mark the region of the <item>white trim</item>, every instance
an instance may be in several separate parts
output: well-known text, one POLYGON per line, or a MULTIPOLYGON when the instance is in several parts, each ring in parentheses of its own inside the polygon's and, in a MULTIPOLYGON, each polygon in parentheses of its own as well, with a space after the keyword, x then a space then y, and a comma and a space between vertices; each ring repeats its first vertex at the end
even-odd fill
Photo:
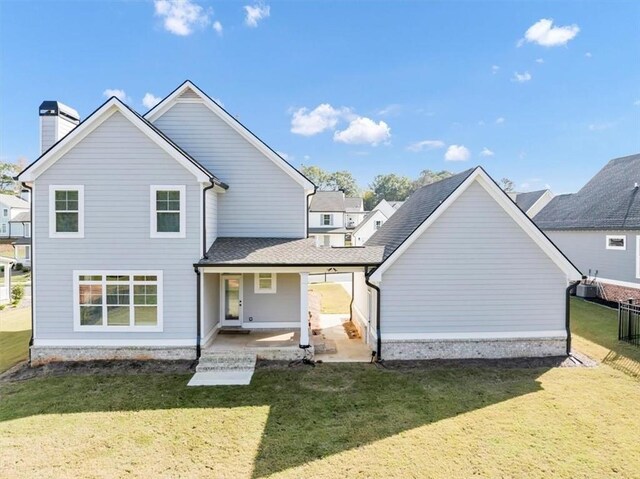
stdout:
POLYGON ((636 278, 640 279, 640 235, 637 235, 636 238, 636 278))
POLYGON ((19 181, 32 182, 91 132, 118 111, 141 131, 197 178, 201 183, 210 181, 209 175, 185 156, 143 120, 132 112, 117 98, 112 98, 104 104, 89 117, 65 136, 64 141, 59 142, 44 155, 39 158, 36 164, 19 174, 19 181))
POLYGON ((461 185, 444 201, 433 212, 371 275, 371 281, 380 283, 383 274, 439 217, 464 193, 473 182, 478 182, 504 210, 567 276, 569 280, 580 280, 583 276, 560 251, 535 225, 532 221, 495 183, 481 168, 477 167, 461 185))
POLYGON ((243 326, 243 279, 244 275, 238 272, 231 274, 222 274, 220 277, 220 290, 219 303, 220 307, 219 324, 222 326, 243 326), (239 318, 236 320, 229 320, 225 319, 225 307, 224 280, 226 278, 239 278, 239 318))
POLYGON ((32 336, 35 341, 37 330, 36 312, 37 310, 37 290, 36 286, 37 274, 37 262, 35 261, 36 245, 36 203, 35 199, 36 189, 36 185, 32 183, 30 193, 31 215, 31 225, 32 229, 31 242, 31 258, 30 262, 31 270, 31 298, 32 336))
POLYGON ((538 213, 552 200, 554 196, 552 192, 547 189, 534 203, 525 213, 532 218, 538 213), (545 204, 536 208, 539 203, 545 199, 545 197, 550 197, 545 204))
POLYGON ((609 284, 617 286, 626 287, 636 289, 640 289, 640 283, 636 283, 624 281, 605 278, 599 277, 589 277, 588 280, 594 280, 597 282, 609 284))
POLYGON ((363 272, 366 266, 347 266, 341 267, 340 265, 332 266, 315 266, 311 265, 297 266, 257 266, 237 264, 238 265, 209 266, 200 266, 200 272, 212 274, 223 273, 234 274, 262 272, 287 273, 291 273, 304 272, 321 274, 328 273, 363 272))
POLYGON ((195 347, 196 343, 196 339, 39 339, 34 341, 34 347, 121 347, 125 346, 136 347, 180 347, 184 346, 191 347, 195 347))
POLYGON ((84 218, 85 214, 84 195, 84 185, 49 185, 49 238, 84 238, 84 218), (55 195, 56 191, 78 191, 78 232, 56 232, 56 220, 55 195))
POLYGON ((297 170, 267 146, 245 127, 205 94, 190 81, 186 81, 177 89, 144 115, 144 118, 153 123, 157 119, 172 107, 183 92, 190 88, 200 99, 179 100, 183 103, 202 103, 252 145, 289 175, 293 179, 308 191, 314 190, 314 185, 308 180, 297 170))
POLYGON ((186 238, 186 185, 150 185, 150 238, 186 238), (180 228, 179 232, 157 232, 157 225, 156 195, 156 193, 159 191, 178 191, 180 194, 180 228))
POLYGON ((382 333, 382 340, 396 340, 400 341, 423 340, 477 340, 504 339, 522 339, 551 338, 566 339, 566 330, 549 330, 545 331, 526 331, 518 332, 514 331, 506 332, 470 332, 448 333, 398 333, 392 334, 382 333))
MULTIPOLYGON (((163 270, 73 270, 73 322, 74 320, 73 328, 75 332, 163 332, 163 270), (154 326, 137 326, 133 325, 125 326, 110 326, 105 323, 107 318, 106 311, 107 306, 106 299, 106 275, 125 275, 130 276, 129 285, 141 284, 145 282, 134 281, 133 276, 157 276, 156 282, 146 282, 148 284, 153 284, 157 286, 157 324, 154 326), (102 288, 103 325, 88 326, 80 324, 80 307, 79 288, 80 282, 78 277, 82 275, 97 276, 102 276, 102 280, 93 284, 100 284, 102 288)), ((130 316, 134 306, 133 295, 133 288, 130 288, 130 299, 129 303, 130 311, 130 316)))
POLYGON ((202 347, 206 347, 212 340, 215 336, 220 328, 220 324, 219 322, 214 325, 214 326, 209 333, 201 339, 201 345, 202 347))
POLYGON ((308 273, 300 273, 300 321, 298 326, 300 329, 300 346, 306 346, 310 345, 309 317, 308 300, 308 286, 309 282, 308 273))
POLYGON ((245 322, 242 326, 243 329, 297 329, 301 326, 299 322, 245 322))
POLYGON ((269 272, 255 272, 254 275, 254 294, 275 294, 277 291, 277 273, 269 272), (261 288, 259 282, 259 274, 271 274, 271 288, 261 288))
POLYGON ((622 251, 626 250, 627 242, 626 235, 606 235, 605 245, 607 250, 622 250, 622 251), (609 244, 610 240, 619 240, 622 239, 623 241, 623 246, 613 246, 609 244))

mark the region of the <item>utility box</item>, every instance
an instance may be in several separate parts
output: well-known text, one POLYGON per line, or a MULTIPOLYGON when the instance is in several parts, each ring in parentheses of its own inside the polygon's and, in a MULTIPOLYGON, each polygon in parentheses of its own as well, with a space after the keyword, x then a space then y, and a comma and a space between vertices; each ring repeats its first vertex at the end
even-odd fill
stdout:
POLYGON ((588 284, 578 284, 576 291, 576 296, 583 298, 596 298, 598 295, 598 290, 596 285, 588 284))

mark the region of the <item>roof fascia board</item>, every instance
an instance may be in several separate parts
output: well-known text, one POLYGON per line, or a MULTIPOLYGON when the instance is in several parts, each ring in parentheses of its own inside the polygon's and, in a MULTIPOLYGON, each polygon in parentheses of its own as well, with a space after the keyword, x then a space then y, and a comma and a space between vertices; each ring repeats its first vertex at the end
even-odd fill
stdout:
POLYGON ((582 275, 572 263, 566 258, 549 238, 540 231, 531 220, 488 175, 482 168, 477 167, 465 181, 408 237, 387 259, 380 267, 373 272, 370 278, 372 281, 381 282, 383 274, 424 232, 430 226, 464 193, 474 181, 478 182, 504 210, 547 255, 567 276, 568 280, 572 281, 581 279, 582 275))
POLYGON ((276 153, 247 128, 209 97, 195 85, 191 82, 187 80, 158 104, 143 116, 152 123, 169 110, 176 102, 193 103, 202 103, 252 145, 271 160, 307 191, 314 191, 315 185, 276 153), (200 98, 200 100, 190 99, 182 99, 178 100, 178 98, 186 89, 190 89, 196 93, 200 98))
POLYGON ((116 99, 112 98, 108 101, 90 117, 73 130, 61 141, 37 160, 40 164, 35 164, 33 168, 25 171, 19 177, 20 181, 33 181, 65 154, 67 153, 82 140, 114 114, 118 111, 143 133, 191 173, 201 182, 210 182, 209 176, 190 161, 143 121, 116 99))

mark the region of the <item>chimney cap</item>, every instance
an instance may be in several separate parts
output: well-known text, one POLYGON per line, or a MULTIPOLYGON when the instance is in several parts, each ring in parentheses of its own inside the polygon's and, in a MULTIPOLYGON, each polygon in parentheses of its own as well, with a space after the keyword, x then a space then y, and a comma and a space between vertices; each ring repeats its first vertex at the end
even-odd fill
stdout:
POLYGON ((60 102, 56 101, 43 101, 39 108, 39 116, 61 116, 71 121, 77 122, 81 121, 78 112, 72 108, 60 102))

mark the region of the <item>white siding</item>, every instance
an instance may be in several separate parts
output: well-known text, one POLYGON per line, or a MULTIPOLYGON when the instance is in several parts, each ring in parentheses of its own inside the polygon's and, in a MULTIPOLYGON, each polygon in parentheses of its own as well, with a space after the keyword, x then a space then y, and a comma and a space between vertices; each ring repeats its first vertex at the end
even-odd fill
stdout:
POLYGON ((622 231, 609 230, 605 231, 544 231, 547 235, 566 255, 584 275, 588 275, 590 269, 592 277, 597 273, 597 277, 613 280, 640 284, 640 279, 636 274, 637 259, 640 255, 638 249, 636 237, 640 235, 640 230, 632 230, 622 231), (606 235, 619 235, 626 236, 626 250, 606 250, 606 235))
POLYGON ((277 278, 277 289, 275 294, 269 294, 255 293, 254 274, 243 274, 243 327, 250 328, 255 324, 271 322, 300 323, 300 274, 278 273, 277 278))
POLYGON ((217 220, 218 215, 217 211, 218 199, 218 194, 211 189, 205 193, 206 203, 206 219, 205 223, 206 227, 206 243, 205 248, 208 249, 217 238, 218 235, 217 230, 218 225, 217 220))
POLYGON ((479 183, 474 183, 405 252, 382 276, 382 336, 400 333, 455 333, 541 331, 563 331, 564 324, 566 276, 490 196, 479 183))
POLYGON ((365 281, 365 274, 362 272, 354 272, 353 277, 353 317, 355 321, 359 322, 363 333, 363 338, 374 350, 376 346, 376 334, 375 311, 376 291, 368 287, 365 281))
POLYGON ((306 214, 304 189, 283 170, 260 152, 204 105, 200 103, 177 103, 153 123, 220 179, 229 185, 229 190, 218 197, 218 235, 222 237, 236 236, 285 237, 304 237, 306 233, 305 226, 306 214))
POLYGON ((345 247, 345 234, 329 234, 315 233, 308 236, 316 238, 316 244, 320 247, 324 247, 323 238, 325 236, 330 236, 330 247, 345 247))
POLYGON ((207 273, 201 272, 201 279, 203 282, 202 307, 201 311, 203 326, 201 334, 202 338, 202 345, 206 346, 205 341, 219 322, 220 312, 220 275, 216 273, 207 273))
POLYGON ((368 217, 366 221, 362 224, 358 230, 353 233, 353 246, 361 246, 374 234, 376 230, 375 225, 376 221, 380 221, 381 225, 385 223, 387 218, 385 216, 380 210, 376 210, 372 215, 368 217))
POLYGON ((36 180, 34 201, 35 281, 37 285, 36 312, 36 342, 41 339, 193 339, 195 344, 196 322, 196 278, 192 265, 200 256, 200 216, 201 188, 193 176, 119 113, 115 113, 48 169, 36 180), (164 331, 158 333, 122 332, 73 332, 73 270, 162 270, 164 274, 164 331), (186 185, 186 238, 172 239, 150 238, 150 185, 186 185), (49 188, 51 184, 84 185, 85 213, 84 239, 49 238, 49 188))
POLYGON ((338 228, 344 227, 344 213, 340 212, 325 212, 327 213, 309 212, 309 228, 318 228, 322 227, 327 229, 338 228), (327 226, 322 224, 322 215, 327 214, 332 215, 332 221, 331 225, 327 226))
POLYGON ((57 116, 40 116, 40 133, 41 153, 45 151, 51 147, 56 141, 57 133, 57 116))

